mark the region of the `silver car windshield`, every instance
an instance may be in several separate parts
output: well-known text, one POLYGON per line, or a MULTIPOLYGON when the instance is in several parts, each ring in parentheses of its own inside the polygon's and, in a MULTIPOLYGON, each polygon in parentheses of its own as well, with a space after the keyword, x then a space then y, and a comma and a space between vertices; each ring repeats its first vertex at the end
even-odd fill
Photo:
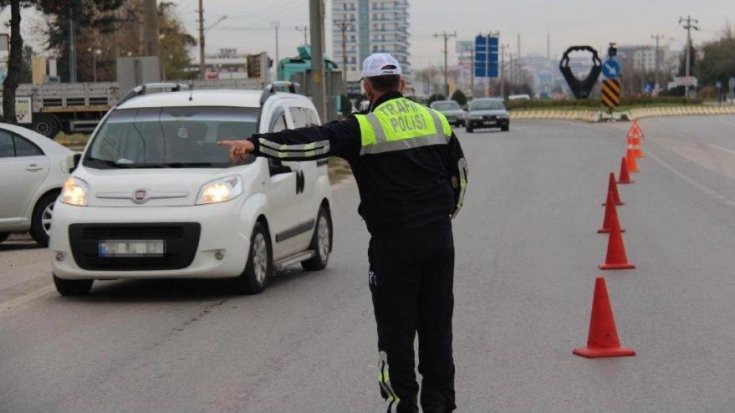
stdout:
POLYGON ((431 104, 432 108, 440 111, 457 110, 461 109, 458 103, 453 101, 449 102, 436 102, 431 104))
POLYGON ((94 138, 83 162, 85 166, 101 169, 122 168, 204 168, 208 167, 221 168, 232 166, 227 148, 217 144, 218 141, 241 139, 249 137, 256 132, 259 109, 254 108, 206 107, 165 107, 159 108, 123 109, 112 111, 94 138))
POLYGON ((473 101, 470 106, 470 110, 504 110, 505 108, 504 104, 499 100, 479 100, 477 101, 473 101))

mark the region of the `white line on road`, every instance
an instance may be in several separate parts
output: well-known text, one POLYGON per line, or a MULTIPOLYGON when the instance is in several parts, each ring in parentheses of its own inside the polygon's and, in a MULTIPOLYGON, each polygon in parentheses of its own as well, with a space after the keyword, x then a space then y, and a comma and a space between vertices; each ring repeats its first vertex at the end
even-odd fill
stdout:
POLYGON ((54 291, 56 287, 52 286, 47 286, 42 288, 35 290, 29 293, 13 299, 6 302, 0 303, 0 315, 2 315, 15 307, 19 306, 23 304, 41 297, 54 291))
POLYGON ((716 145, 709 143, 704 143, 705 145, 710 147, 714 149, 722 151, 732 155, 735 155, 735 150, 730 149, 726 148, 716 145))
POLYGON ((701 191, 705 194, 730 206, 735 206, 728 198, 721 195, 714 190, 702 184, 687 176, 654 154, 649 150, 645 153, 665 168, 674 174, 701 191))

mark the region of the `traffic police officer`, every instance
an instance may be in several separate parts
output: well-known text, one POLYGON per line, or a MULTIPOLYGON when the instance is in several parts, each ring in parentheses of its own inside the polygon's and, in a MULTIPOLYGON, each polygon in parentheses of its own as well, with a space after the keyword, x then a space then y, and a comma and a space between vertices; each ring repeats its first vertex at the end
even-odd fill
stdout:
POLYGON ((362 74, 363 86, 370 103, 368 112, 349 116, 346 120, 317 126, 257 135, 245 140, 219 142, 229 147, 232 161, 241 161, 250 153, 277 159, 300 161, 336 156, 344 158, 351 166, 362 201, 357 211, 364 219, 371 236, 368 252, 370 266, 369 281, 378 333, 379 365, 379 384, 389 412, 418 412, 417 402, 418 388, 414 368, 414 340, 417 333, 419 341, 419 371, 423 378, 420 401, 424 413, 449 412, 455 409, 454 372, 452 337, 454 250, 451 219, 461 208, 467 181, 467 165, 459 143, 443 114, 404 98, 401 93, 404 87, 400 64, 388 53, 375 53, 364 60, 362 74))

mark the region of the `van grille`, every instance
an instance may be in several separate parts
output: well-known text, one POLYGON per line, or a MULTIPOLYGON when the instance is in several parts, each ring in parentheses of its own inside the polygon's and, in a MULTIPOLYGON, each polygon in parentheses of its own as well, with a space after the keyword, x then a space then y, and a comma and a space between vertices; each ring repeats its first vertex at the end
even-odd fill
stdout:
POLYGON ((199 223, 145 224, 72 224, 69 228, 69 239, 74 259, 78 266, 86 270, 131 271, 170 270, 186 268, 191 264, 196 254, 200 237, 201 227, 199 223), (99 242, 107 240, 163 240, 165 244, 165 251, 163 257, 100 257, 98 253, 99 242))

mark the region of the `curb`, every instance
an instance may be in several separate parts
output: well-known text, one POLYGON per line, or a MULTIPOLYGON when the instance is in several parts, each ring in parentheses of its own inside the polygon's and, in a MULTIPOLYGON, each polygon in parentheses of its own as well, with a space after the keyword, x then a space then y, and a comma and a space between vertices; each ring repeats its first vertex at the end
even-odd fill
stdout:
MULTIPOLYGON (((697 106, 683 106, 679 107, 659 107, 632 109, 626 112, 613 112, 612 120, 628 120, 655 117, 684 116, 704 116, 727 115, 735 115, 735 107, 697 106)), ((577 120, 589 122, 600 122, 604 120, 611 120, 609 114, 600 111, 588 110, 516 110, 508 112, 511 119, 545 119, 568 120, 577 120)))

